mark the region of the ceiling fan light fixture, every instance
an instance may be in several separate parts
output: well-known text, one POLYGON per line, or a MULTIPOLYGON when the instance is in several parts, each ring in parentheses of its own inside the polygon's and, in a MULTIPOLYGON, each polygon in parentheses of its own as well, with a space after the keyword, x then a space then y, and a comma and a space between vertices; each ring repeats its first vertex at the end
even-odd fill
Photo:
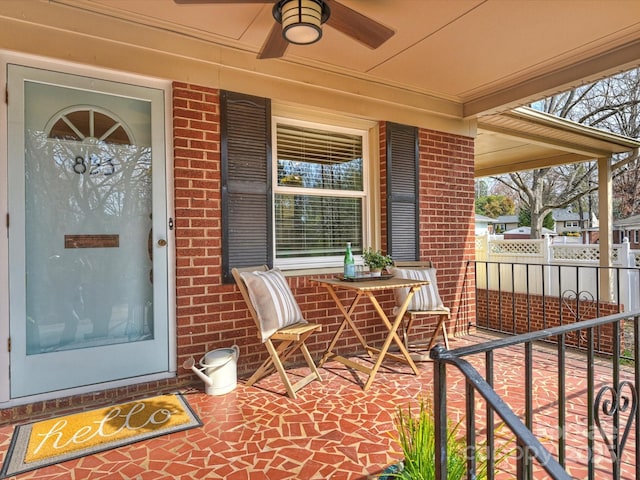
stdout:
POLYGON ((321 0, 281 0, 274 5, 273 14, 275 20, 282 24, 282 32, 285 39, 291 43, 301 45, 307 45, 317 42, 322 36, 322 29, 321 25, 329 19, 330 12, 329 7, 321 0))

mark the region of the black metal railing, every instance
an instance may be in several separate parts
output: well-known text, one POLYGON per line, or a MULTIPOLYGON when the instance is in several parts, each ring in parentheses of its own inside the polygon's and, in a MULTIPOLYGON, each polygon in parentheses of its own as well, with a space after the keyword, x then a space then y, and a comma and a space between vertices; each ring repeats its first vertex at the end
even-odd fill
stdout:
MULTIPOLYGON (((470 263, 475 272, 476 304, 475 325, 483 329, 512 335, 532 332, 625 311, 640 309, 640 269, 633 267, 603 267, 592 265, 568 264, 541 264, 475 261, 470 263)), ((597 352, 611 354, 612 343, 602 340, 611 336, 611 332, 604 332, 599 329, 595 333, 595 348, 597 352)), ((574 338, 568 338, 569 346, 581 348, 586 346, 585 333, 577 331, 574 338)), ((627 345, 635 343, 631 329, 623 327, 621 331, 627 345)), ((631 348, 625 348, 623 343, 622 357, 632 361, 631 348)))
MULTIPOLYGON (((487 479, 493 479, 496 469, 506 470, 520 479, 546 478, 561 479, 574 478, 568 472, 585 472, 588 479, 603 478, 640 478, 640 441, 637 385, 640 385, 640 370, 637 363, 621 360, 621 326, 626 322, 632 322, 634 338, 640 338, 640 310, 636 310, 498 339, 453 350, 438 346, 431 351, 434 367, 434 412, 436 420, 436 451, 441 453, 436 465, 436 478, 447 480, 446 426, 454 413, 463 412, 465 418, 468 459, 468 478, 475 478, 479 431, 485 437, 482 442, 486 449, 487 479), (449 379, 457 372, 463 375, 466 387, 464 402, 457 398, 452 401, 447 397, 449 379), (610 355, 599 354, 596 349, 596 332, 609 328, 613 335, 610 355), (551 401, 536 402, 537 382, 556 385, 551 401), (584 334, 584 349, 577 353, 566 345, 567 337, 580 332, 584 334), (508 385, 499 377, 498 369, 505 375, 513 371, 517 362, 522 362, 523 375, 512 377, 508 385), (504 441, 514 445, 507 457, 496 463, 496 451, 504 452, 504 441), (496 437, 496 416, 502 420, 501 427, 504 432, 496 437), (555 350, 539 343, 551 340, 556 344, 555 350), (513 391, 518 391, 523 398, 513 401, 513 391), (516 413, 518 401, 525 404, 522 412, 516 413), (484 410, 478 407, 478 394, 484 402, 484 410), (521 386, 513 385, 514 378, 521 379, 521 386), (533 434, 542 428, 545 435, 533 434)), ((634 341, 633 358, 638 358, 639 343, 634 341)))

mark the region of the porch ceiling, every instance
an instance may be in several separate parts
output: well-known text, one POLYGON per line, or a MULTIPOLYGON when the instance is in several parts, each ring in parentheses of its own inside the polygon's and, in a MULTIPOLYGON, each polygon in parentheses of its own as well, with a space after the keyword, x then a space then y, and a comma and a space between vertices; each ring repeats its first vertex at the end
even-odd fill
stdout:
MULTIPOLYGON (((621 139, 603 138, 589 131, 550 120, 516 108, 549 95, 640 65, 640 0, 585 1, 581 0, 339 0, 345 5, 395 30, 395 34, 375 51, 325 25, 322 40, 311 46, 290 45, 282 58, 263 60, 255 59, 272 26, 271 3, 236 2, 179 4, 171 0, 0 0, 0 38, 3 47, 76 61, 157 74, 180 81, 235 86, 249 93, 277 95, 281 101, 303 101, 329 109, 340 109, 347 99, 352 112, 376 119, 375 114, 397 104, 414 113, 418 123, 431 115, 469 127, 462 134, 475 135, 475 120, 478 124, 476 144, 476 177, 587 160, 638 147, 621 139), (112 46, 112 50, 91 51, 97 39, 112 46), (375 99, 367 111, 357 102, 364 98, 375 99), (171 58, 171 66, 157 66, 158 58, 171 58), (197 72, 183 67, 187 64, 200 66, 197 72), (251 72, 250 81, 236 72, 251 72), (80 37, 87 46, 74 47, 80 37), (144 54, 127 55, 131 50, 144 54), (24 30, 9 28, 19 24, 24 30)), ((387 113, 386 119, 403 122, 387 113)))
MULTIPOLYGON (((274 22, 270 3, 249 3, 245 0, 226 3, 177 4, 171 0, 51 0, 50 3, 97 13, 101 15, 203 41, 212 46, 211 53, 229 65, 279 75, 295 80, 296 68, 302 66, 382 85, 391 85, 401 90, 438 99, 437 105, 449 105, 445 113, 470 118, 482 113, 513 108, 573 86, 640 65, 640 3, 636 0, 614 0, 585 2, 581 0, 515 1, 493 0, 339 0, 345 5, 395 30, 394 36, 374 51, 328 26, 323 27, 323 37, 318 43, 308 46, 289 46, 283 58, 254 61, 274 22), (247 53, 247 57, 224 53, 224 49, 247 53)), ((114 39, 125 39, 124 32, 111 30, 114 39)), ((169 49, 169 45, 154 45, 150 48, 169 49)), ((144 44, 144 36, 138 35, 136 40, 144 44)), ((3 0, 3 4, 16 0, 3 0)))

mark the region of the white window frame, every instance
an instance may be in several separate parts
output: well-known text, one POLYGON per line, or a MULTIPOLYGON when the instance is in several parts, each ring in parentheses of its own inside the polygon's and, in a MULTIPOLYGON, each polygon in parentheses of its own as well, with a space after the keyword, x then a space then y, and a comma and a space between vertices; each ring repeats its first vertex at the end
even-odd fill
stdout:
MULTIPOLYGON (((272 194, 274 198, 276 194, 324 195, 328 194, 354 198, 362 198, 362 216, 363 248, 372 245, 380 236, 379 213, 380 198, 379 191, 378 169, 372 167, 377 166, 376 158, 372 158, 372 136, 377 140, 377 135, 372 135, 372 130, 378 127, 376 123, 346 117, 326 118, 335 116, 325 113, 311 113, 307 110, 304 114, 300 111, 290 108, 280 107, 287 110, 286 115, 272 115, 272 194), (277 124, 284 124, 361 136, 362 140, 363 178, 363 191, 342 191, 338 193, 321 189, 300 188, 279 186, 277 180, 277 124), (376 231, 377 235, 371 233, 376 231)), ((272 247, 274 254, 274 266, 286 270, 310 268, 343 267, 343 255, 335 256, 309 257, 278 259, 276 255, 275 200, 271 218, 274 222, 273 229, 272 247)), ((356 263, 361 263, 361 257, 356 255, 356 263)))

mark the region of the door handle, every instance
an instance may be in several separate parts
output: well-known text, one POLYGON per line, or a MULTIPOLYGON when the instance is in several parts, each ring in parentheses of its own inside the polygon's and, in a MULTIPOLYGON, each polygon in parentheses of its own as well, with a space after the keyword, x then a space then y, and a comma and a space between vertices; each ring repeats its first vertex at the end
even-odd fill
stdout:
POLYGON ((157 241, 158 245, 158 246, 163 247, 167 245, 167 241, 165 239, 161 239, 157 241))

